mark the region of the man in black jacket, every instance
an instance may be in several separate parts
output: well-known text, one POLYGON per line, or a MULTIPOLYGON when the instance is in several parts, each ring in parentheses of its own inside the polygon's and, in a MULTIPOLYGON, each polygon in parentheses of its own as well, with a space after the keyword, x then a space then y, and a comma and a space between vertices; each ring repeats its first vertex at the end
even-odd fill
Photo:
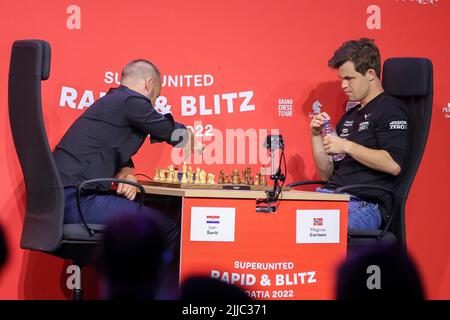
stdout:
MULTIPOLYGON (((167 142, 173 146, 186 148, 189 152, 196 148, 201 152, 202 146, 193 137, 192 131, 188 131, 184 125, 176 122, 170 113, 163 115, 154 109, 156 98, 160 95, 161 81, 159 70, 149 61, 140 59, 132 61, 125 66, 122 72, 120 86, 109 90, 107 94, 89 107, 71 126, 54 150, 54 155, 65 190, 65 223, 81 223, 76 200, 76 186, 89 179, 114 177, 137 182, 131 158, 138 150, 149 134, 153 142, 167 142)), ((118 184, 116 194, 92 192, 81 198, 81 206, 85 219, 88 223, 103 224, 108 219, 117 215, 136 212, 138 204, 134 201, 138 188, 128 184, 118 184)), ((140 210, 159 221, 170 242, 177 236, 177 227, 168 217, 144 205, 140 210)), ((109 186, 101 185, 97 190, 107 191, 109 186)))
MULTIPOLYGON (((321 112, 314 117, 310 124, 313 155, 318 174, 322 180, 328 181, 323 189, 318 187, 319 192, 331 192, 338 187, 356 184, 372 185, 393 189, 395 186, 408 152, 408 115, 406 107, 402 101, 385 93, 380 79, 381 69, 381 57, 378 49, 373 40, 363 38, 358 40, 347 41, 340 46, 329 61, 329 66, 337 70, 338 76, 341 82, 341 87, 350 101, 359 101, 358 105, 348 111, 342 116, 337 125, 337 136, 331 135, 323 137, 322 132, 324 120, 329 120, 330 116, 325 112, 321 112), (334 154, 345 154, 344 158, 336 161, 330 156, 334 154)), ((368 188, 360 188, 350 191, 351 195, 348 212, 348 227, 354 229, 377 229, 390 218, 391 200, 389 193, 378 189, 368 188)))

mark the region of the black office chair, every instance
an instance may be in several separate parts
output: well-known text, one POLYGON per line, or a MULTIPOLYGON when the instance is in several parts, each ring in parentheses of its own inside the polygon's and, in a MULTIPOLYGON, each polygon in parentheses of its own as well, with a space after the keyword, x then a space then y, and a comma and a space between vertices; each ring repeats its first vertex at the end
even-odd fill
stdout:
POLYGON ((0 271, 1 271, 4 265, 7 260, 8 256, 8 248, 5 235, 3 231, 3 228, 1 224, 0 227, 0 271))
MULTIPOLYGON (((388 215, 388 221, 383 225, 381 230, 357 230, 349 229, 348 236, 349 249, 377 241, 385 243, 395 242, 406 250, 405 213, 406 201, 413 181, 421 161, 426 145, 431 119, 433 96, 433 69, 432 62, 425 58, 392 58, 385 61, 383 67, 382 83, 386 92, 402 101, 406 104, 409 116, 408 133, 409 155, 397 180, 397 184, 393 190, 382 188, 391 195, 392 203, 392 210, 388 215)), ((334 193, 350 192, 359 188, 381 188, 371 185, 350 185, 336 189, 334 193)), ((302 181, 289 184, 290 188, 308 184, 324 184, 324 181, 302 181)))
MULTIPOLYGON (((83 223, 79 224, 64 224, 64 210, 65 204, 63 186, 48 142, 42 115, 41 96, 41 80, 47 80, 50 72, 51 52, 49 43, 41 40, 22 40, 13 42, 10 65, 8 91, 9 115, 11 130, 16 150, 22 170, 25 182, 27 203, 21 240, 21 248, 45 252, 66 259, 73 260, 73 265, 68 267, 69 274, 75 272, 72 276, 73 299, 81 299, 82 295, 81 286, 81 267, 89 263, 92 251, 101 240, 103 225, 86 224, 82 211, 80 213, 83 223)), ((131 184, 139 188, 141 195, 140 199, 142 204, 145 193, 141 185, 126 180, 116 179, 94 179, 83 182, 78 188, 78 196, 82 193, 84 187, 90 183, 105 182, 119 182, 131 184)))

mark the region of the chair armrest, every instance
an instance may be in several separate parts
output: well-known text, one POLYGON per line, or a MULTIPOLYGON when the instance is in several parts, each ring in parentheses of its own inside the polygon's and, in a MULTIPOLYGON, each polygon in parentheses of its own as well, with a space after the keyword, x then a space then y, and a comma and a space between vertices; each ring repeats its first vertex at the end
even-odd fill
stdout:
MULTIPOLYGON (((349 185, 337 188, 334 191, 334 193, 341 193, 348 190, 365 188, 366 189, 372 189, 381 190, 386 192, 390 195, 391 199, 391 210, 394 208, 396 197, 395 191, 389 188, 387 188, 379 186, 367 184, 356 184, 352 185, 349 185)), ((393 214, 391 213, 388 217, 388 219, 384 227, 381 232, 382 233, 377 234, 373 233, 373 237, 382 238, 386 233, 391 223, 393 218, 393 214)), ((351 235, 350 231, 348 235, 351 235)))
POLYGON ((120 183, 132 185, 138 188, 140 193, 139 208, 141 208, 143 204, 145 197, 145 189, 141 184, 127 180, 123 179, 113 178, 98 178, 96 179, 92 179, 84 181, 78 185, 77 190, 77 203, 78 209, 82 222, 91 236, 93 236, 94 232, 88 225, 85 219, 82 211, 80 202, 81 194, 83 188, 90 184, 98 183, 101 182, 120 183))
POLYGON ((288 184, 289 185, 287 186, 292 188, 297 186, 306 185, 316 184, 320 184, 322 185, 326 183, 326 181, 318 180, 307 180, 305 181, 301 181, 295 182, 288 184))

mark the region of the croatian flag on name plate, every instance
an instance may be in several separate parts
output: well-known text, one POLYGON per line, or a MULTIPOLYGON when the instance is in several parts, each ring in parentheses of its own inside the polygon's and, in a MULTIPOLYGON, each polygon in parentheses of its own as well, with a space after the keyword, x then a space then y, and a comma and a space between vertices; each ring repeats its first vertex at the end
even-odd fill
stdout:
POLYGON ((207 223, 212 224, 219 224, 220 222, 220 216, 215 216, 209 215, 205 218, 207 219, 207 223))
POLYGON ((230 242, 235 242, 235 208, 219 207, 191 207, 191 214, 190 239, 192 241, 207 241, 230 242))

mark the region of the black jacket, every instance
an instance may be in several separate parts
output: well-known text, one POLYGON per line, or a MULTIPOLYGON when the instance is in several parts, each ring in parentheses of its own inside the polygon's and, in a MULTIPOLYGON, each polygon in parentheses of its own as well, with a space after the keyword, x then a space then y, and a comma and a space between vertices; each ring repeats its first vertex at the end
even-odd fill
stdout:
MULTIPOLYGON (((408 154, 408 113, 403 102, 385 93, 381 93, 370 101, 364 108, 359 109, 360 105, 351 109, 342 117, 337 125, 337 130, 340 137, 347 139, 370 149, 379 150, 385 150, 401 168, 408 154)), ((398 181, 398 177, 387 173, 370 168, 347 155, 343 160, 334 163, 334 171, 325 188, 332 189, 353 184, 367 184, 394 189, 398 181)), ((391 209, 391 199, 388 193, 380 190, 368 188, 359 188, 348 192, 366 201, 379 203, 385 220, 391 209)))
POLYGON ((143 95, 124 86, 119 87, 110 89, 106 95, 99 99, 86 110, 72 125, 55 148, 53 154, 61 176, 64 187, 76 186, 85 180, 97 178, 113 178, 122 167, 127 166, 134 167, 131 158, 138 150, 149 134, 153 142, 167 142, 174 146, 183 146, 187 140, 187 131, 185 126, 175 122, 171 114, 162 115, 153 108, 149 99, 143 95), (171 141, 172 134, 175 129, 181 129, 179 139, 171 141))

